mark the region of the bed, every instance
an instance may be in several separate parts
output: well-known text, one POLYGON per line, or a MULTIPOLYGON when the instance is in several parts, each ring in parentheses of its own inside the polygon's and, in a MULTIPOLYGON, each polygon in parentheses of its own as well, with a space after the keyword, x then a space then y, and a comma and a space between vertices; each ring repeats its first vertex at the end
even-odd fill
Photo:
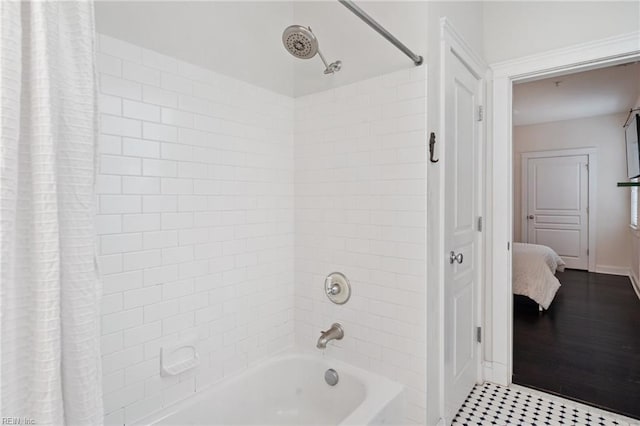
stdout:
POLYGON ((515 294, 525 296, 535 301, 539 306, 540 310, 544 309, 548 309, 556 294, 561 285, 559 281, 555 276, 556 271, 564 271, 565 263, 555 251, 549 247, 541 245, 521 243, 513 243, 513 266, 512 270, 513 292, 515 294))

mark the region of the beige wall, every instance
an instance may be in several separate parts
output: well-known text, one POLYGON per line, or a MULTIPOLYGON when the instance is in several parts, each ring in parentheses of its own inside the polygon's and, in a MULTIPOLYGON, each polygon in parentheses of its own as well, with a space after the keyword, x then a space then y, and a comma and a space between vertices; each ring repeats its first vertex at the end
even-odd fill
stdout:
POLYGON ((517 127, 514 128, 514 222, 514 241, 521 241, 521 161, 520 154, 524 152, 591 147, 597 148, 597 192, 595 205, 597 210, 596 237, 596 268, 630 268, 631 262, 630 254, 631 246, 629 230, 629 219, 630 199, 628 189, 617 187, 615 183, 626 180, 626 155, 624 133, 621 126, 627 113, 618 114, 517 127))

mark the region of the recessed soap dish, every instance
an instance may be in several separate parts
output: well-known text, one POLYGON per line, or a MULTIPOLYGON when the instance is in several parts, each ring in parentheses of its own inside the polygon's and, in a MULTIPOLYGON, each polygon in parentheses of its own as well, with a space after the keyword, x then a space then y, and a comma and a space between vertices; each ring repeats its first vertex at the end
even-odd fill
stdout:
POLYGON ((350 299, 351 289, 349 281, 345 275, 339 272, 332 272, 325 278, 324 289, 327 296, 333 303, 341 305, 346 303, 350 299))
POLYGON ((177 375, 197 367, 200 363, 199 356, 195 346, 191 345, 183 345, 170 348, 160 348, 160 374, 164 377, 177 375))

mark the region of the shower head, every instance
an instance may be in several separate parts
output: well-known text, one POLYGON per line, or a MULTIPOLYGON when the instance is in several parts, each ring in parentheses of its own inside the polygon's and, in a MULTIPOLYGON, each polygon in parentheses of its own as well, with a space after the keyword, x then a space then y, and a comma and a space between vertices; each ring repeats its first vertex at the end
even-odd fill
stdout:
POLYGON ((328 64, 319 49, 318 41, 310 27, 306 27, 298 25, 291 25, 284 30, 282 37, 283 44, 289 53, 295 57, 302 59, 309 59, 314 57, 317 52, 325 66, 324 74, 332 74, 340 70, 341 66, 341 61, 336 61, 330 64, 328 64))
POLYGON ((318 43, 317 39, 310 29, 299 25, 291 25, 285 29, 282 36, 283 44, 290 54, 298 58, 305 59, 309 59, 315 56, 318 51, 318 43))

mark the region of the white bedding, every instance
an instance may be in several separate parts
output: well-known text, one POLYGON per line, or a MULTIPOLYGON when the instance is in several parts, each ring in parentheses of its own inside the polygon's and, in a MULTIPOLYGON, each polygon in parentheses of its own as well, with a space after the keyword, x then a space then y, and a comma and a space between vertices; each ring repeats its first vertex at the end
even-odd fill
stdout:
POLYGON ((555 251, 547 246, 521 243, 513 243, 513 271, 512 275, 513 285, 513 293, 526 296, 538 303, 544 310, 548 308, 561 284, 554 275, 556 271, 564 271, 565 263, 555 251))

